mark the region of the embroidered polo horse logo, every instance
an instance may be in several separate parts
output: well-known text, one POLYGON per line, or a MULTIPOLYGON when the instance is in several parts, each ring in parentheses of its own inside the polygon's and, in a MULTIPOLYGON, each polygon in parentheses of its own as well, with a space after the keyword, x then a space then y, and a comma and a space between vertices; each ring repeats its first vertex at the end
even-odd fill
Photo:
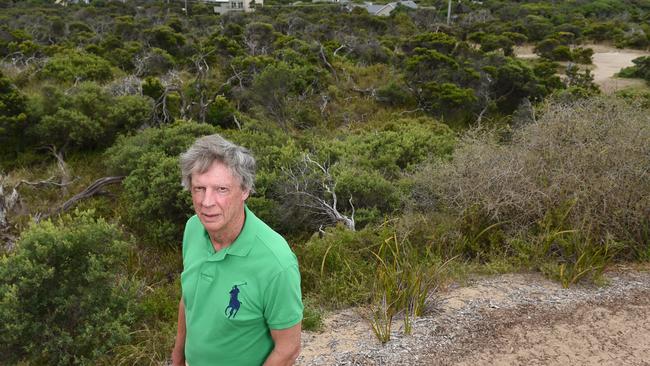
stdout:
POLYGON ((230 295, 230 300, 229 304, 225 309, 225 314, 229 319, 234 318, 240 309, 241 303, 238 298, 238 295, 240 291, 238 287, 239 286, 247 285, 247 283, 242 283, 244 284, 234 285, 229 293, 230 295))

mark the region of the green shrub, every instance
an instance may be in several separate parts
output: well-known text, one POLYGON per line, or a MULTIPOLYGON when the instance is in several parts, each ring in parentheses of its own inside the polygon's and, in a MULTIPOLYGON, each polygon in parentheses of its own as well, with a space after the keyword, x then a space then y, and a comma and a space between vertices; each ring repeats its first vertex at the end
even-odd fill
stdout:
POLYGON ((622 69, 618 74, 618 76, 628 78, 641 78, 645 80, 650 84, 650 56, 643 56, 632 60, 634 66, 627 67, 622 69))
POLYGON ((27 125, 27 116, 25 112, 27 107, 26 98, 12 83, 10 79, 6 78, 0 70, 0 147, 0 153, 8 152, 12 150, 15 152, 26 144, 25 131, 27 125))
POLYGON ((47 62, 40 73, 41 78, 52 79, 61 82, 66 82, 85 81, 89 80, 102 82, 112 79, 112 73, 110 63, 106 60, 98 56, 81 51, 67 49, 56 54, 51 58, 47 62))
POLYGON ((355 167, 371 168, 381 171, 383 176, 390 180, 397 178, 404 172, 410 172, 420 163, 432 157, 443 157, 449 155, 452 151, 456 140, 454 132, 446 125, 430 118, 419 117, 421 118, 398 118, 388 123, 376 130, 366 130, 344 136, 333 141, 323 141, 321 155, 328 155, 337 160, 355 167))
POLYGON ((30 123, 28 133, 34 142, 40 145, 53 145, 62 150, 71 149, 90 149, 109 146, 120 132, 130 132, 141 126, 149 120, 152 106, 151 99, 140 96, 123 96, 115 97, 109 94, 104 88, 93 82, 83 82, 64 91, 52 85, 43 86, 40 93, 30 99, 29 112, 30 123))
POLYGON ((397 107, 402 107, 414 105, 415 100, 411 92, 404 86, 394 82, 392 82, 378 89, 376 95, 376 100, 380 103, 390 106, 397 107))
POLYGON ((570 59, 571 59, 575 62, 582 64, 592 64, 592 59, 594 52, 595 51, 591 48, 576 47, 576 48, 572 50, 572 54, 570 59))
POLYGON ((323 184, 328 184, 337 197, 337 210, 350 217, 354 209, 356 222, 362 227, 368 224, 381 222, 384 215, 390 215, 403 208, 404 198, 409 189, 406 175, 413 171, 417 164, 433 156, 440 157, 448 156, 453 148, 455 141, 455 135, 449 127, 432 119, 422 118, 401 118, 387 123, 375 130, 359 131, 332 139, 321 139, 314 142, 315 157, 308 153, 309 159, 295 157, 284 169, 284 179, 280 182, 287 196, 281 200, 285 212, 292 222, 301 222, 313 230, 322 225, 328 225, 333 223, 332 215, 323 215, 323 211, 314 207, 325 207, 322 203, 315 202, 314 196, 332 204, 334 196, 323 184), (292 190, 297 182, 300 186, 299 192, 292 190))
POLYGON ((144 34, 152 45, 175 55, 179 52, 180 48, 186 43, 185 37, 170 27, 165 25, 159 25, 145 31, 144 34))
POLYGON ((551 53, 551 59, 557 61, 572 61, 573 59, 573 55, 569 47, 568 46, 560 45, 553 49, 551 53))
POLYGON ((171 125, 160 128, 148 128, 134 135, 124 136, 120 136, 114 145, 108 149, 105 154, 107 165, 112 173, 125 175, 136 169, 140 160, 145 154, 152 153, 159 153, 165 156, 172 157, 177 157, 189 147, 198 137, 215 133, 219 130, 209 124, 201 124, 194 122, 179 121, 171 125))
POLYGON ((145 154, 139 158, 136 167, 123 181, 124 192, 122 198, 122 204, 124 208, 124 222, 147 243, 173 248, 180 245, 184 226, 187 220, 192 214, 190 193, 180 186, 181 178, 178 157, 165 155, 153 152, 145 154))
POLYGON ((128 341, 130 329, 133 320, 134 282, 123 275, 123 266, 131 248, 117 228, 101 219, 94 219, 91 212, 82 212, 71 216, 67 215, 55 221, 47 221, 33 225, 22 233, 14 253, 0 259, 0 320, 4 328, 0 335, 0 361, 12 364, 22 360, 35 364, 59 365, 82 364, 92 365, 96 359, 110 353, 113 348, 128 341))
POLYGON ((386 238, 390 237, 391 233, 386 229, 368 227, 356 232, 349 230, 342 225, 327 228, 322 237, 315 236, 302 246, 295 248, 301 264, 301 273, 303 288, 306 294, 316 299, 319 303, 330 307, 337 308, 367 303, 371 297, 373 280, 376 267, 376 260, 371 251, 377 250, 386 238))
POLYGON ((321 331, 323 324, 323 311, 317 303, 310 297, 305 297, 304 302, 305 307, 304 310, 302 324, 302 329, 310 331, 321 331))

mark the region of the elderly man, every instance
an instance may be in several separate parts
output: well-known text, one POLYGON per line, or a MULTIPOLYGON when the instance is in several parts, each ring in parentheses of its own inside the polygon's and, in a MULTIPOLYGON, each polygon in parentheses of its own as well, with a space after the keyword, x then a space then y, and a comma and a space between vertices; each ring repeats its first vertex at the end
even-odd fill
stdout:
POLYGON ((248 150, 216 135, 209 135, 198 139, 180 158, 183 186, 191 192, 195 214, 186 223, 183 241, 183 271, 181 276, 182 296, 179 306, 177 339, 172 353, 173 365, 205 366, 226 365, 292 365, 299 354, 303 305, 301 300, 300 277, 296 258, 284 239, 253 214, 244 204, 253 187, 255 160, 248 150))

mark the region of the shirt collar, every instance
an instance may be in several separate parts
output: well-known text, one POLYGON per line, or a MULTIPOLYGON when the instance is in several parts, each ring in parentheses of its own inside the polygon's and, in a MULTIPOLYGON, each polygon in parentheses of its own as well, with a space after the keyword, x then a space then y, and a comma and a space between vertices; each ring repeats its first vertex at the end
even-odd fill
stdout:
POLYGON ((245 221, 241 231, 233 243, 224 249, 227 252, 224 254, 239 256, 243 257, 248 255, 248 254, 252 248, 256 234, 257 234, 255 229, 258 227, 256 221, 260 220, 244 205, 245 213, 245 221))

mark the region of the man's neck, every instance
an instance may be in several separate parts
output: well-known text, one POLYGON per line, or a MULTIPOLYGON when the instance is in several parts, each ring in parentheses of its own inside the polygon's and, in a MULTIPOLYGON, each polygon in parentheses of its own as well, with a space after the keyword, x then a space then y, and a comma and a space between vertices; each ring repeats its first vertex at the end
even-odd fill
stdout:
POLYGON ((237 220, 233 221, 231 227, 225 228, 219 232, 215 233, 208 233, 212 244, 215 251, 219 251, 231 245, 237 238, 241 232, 243 228, 245 221, 245 212, 243 209, 237 220))

